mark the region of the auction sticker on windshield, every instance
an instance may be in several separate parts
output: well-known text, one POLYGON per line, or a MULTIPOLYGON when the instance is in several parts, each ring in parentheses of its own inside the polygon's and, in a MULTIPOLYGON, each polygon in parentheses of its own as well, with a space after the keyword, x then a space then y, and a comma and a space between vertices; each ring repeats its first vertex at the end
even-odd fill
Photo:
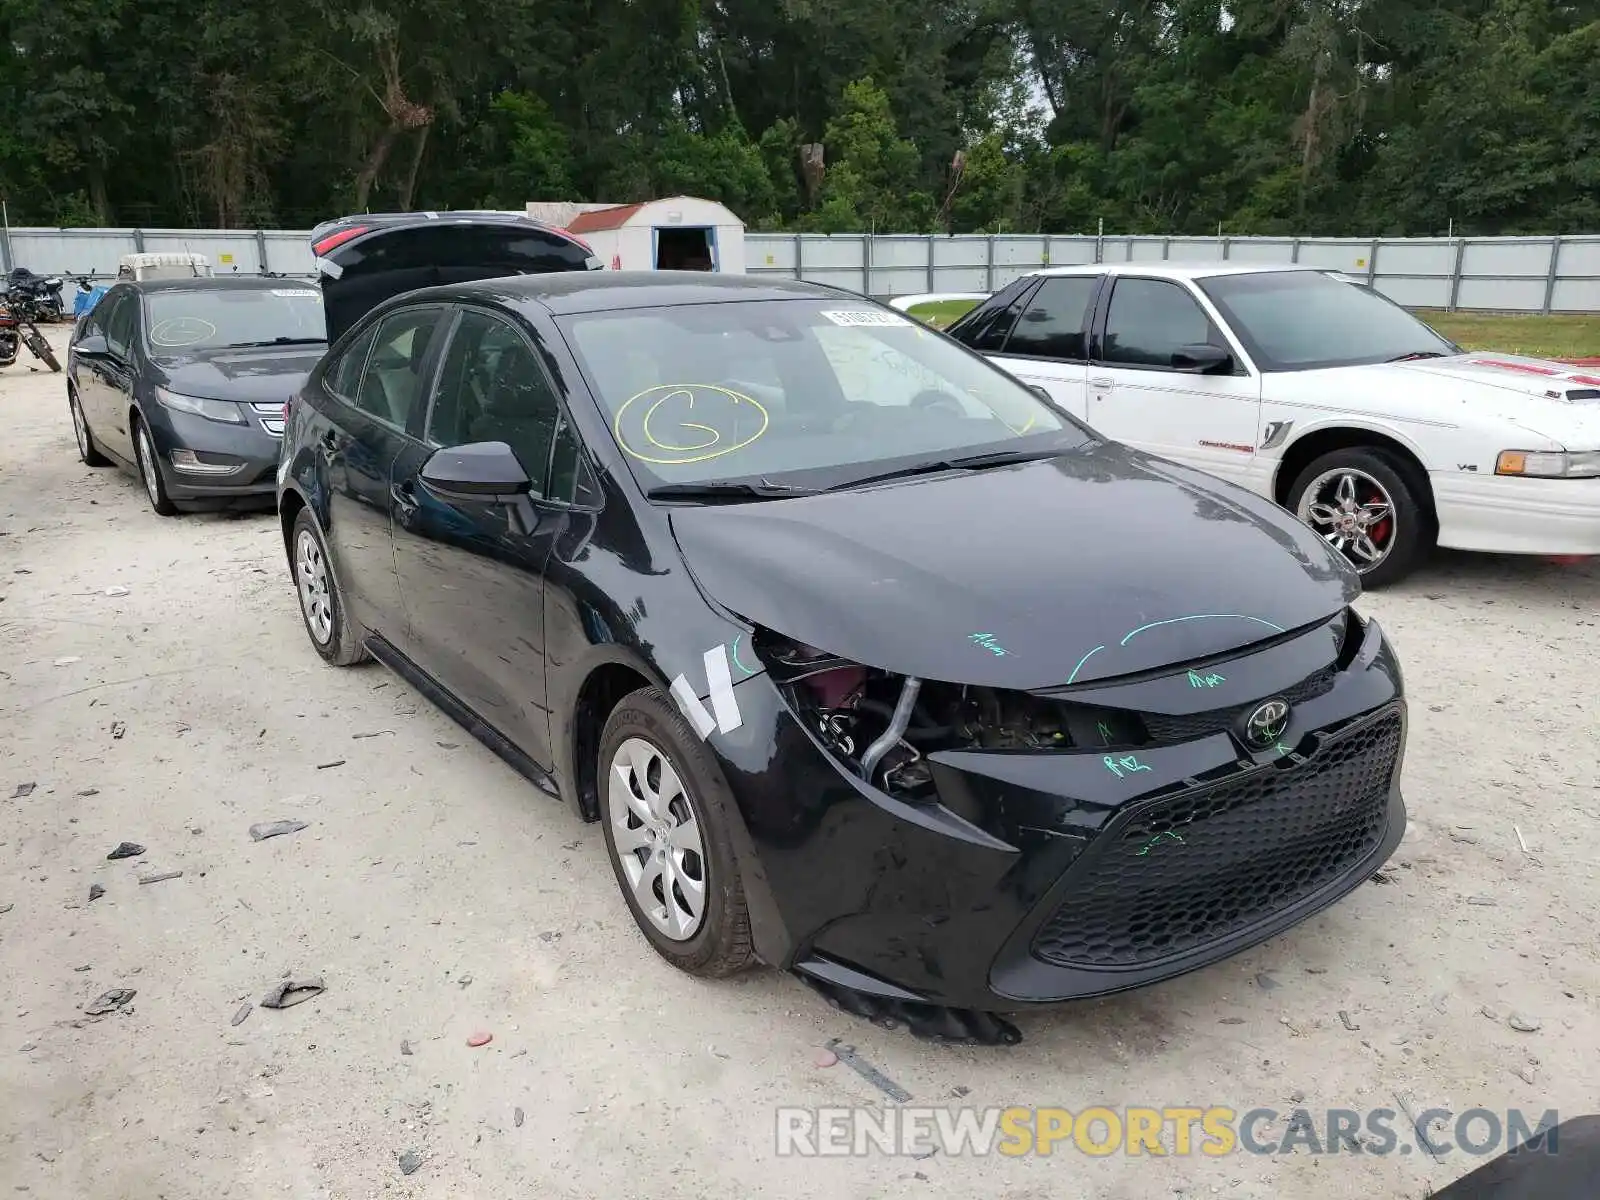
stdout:
POLYGON ((823 310, 821 315, 836 325, 843 326, 911 326, 912 320, 893 313, 870 310, 823 310))

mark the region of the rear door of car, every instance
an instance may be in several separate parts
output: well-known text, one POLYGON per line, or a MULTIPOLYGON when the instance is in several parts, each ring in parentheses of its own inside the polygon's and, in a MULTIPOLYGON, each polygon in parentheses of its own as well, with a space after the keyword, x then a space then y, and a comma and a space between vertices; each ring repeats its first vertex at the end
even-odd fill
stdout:
POLYGON ((490 213, 417 213, 344 218, 317 226, 312 235, 331 344, 382 301, 418 288, 508 276, 598 269, 604 266, 585 243, 562 230, 517 215, 490 213))
POLYGON ((419 443, 427 396, 449 308, 441 303, 398 307, 376 320, 338 351, 323 371, 313 400, 310 431, 327 485, 327 541, 344 598, 355 622, 399 646, 405 636, 405 612, 396 575, 391 535, 391 470, 402 453, 419 443))

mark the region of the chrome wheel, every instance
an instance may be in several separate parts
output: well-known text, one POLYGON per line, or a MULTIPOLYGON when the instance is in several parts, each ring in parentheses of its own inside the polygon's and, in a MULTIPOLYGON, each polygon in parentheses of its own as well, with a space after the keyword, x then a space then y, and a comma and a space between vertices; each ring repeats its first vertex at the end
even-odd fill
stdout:
POLYGON ((321 547, 314 535, 308 530, 303 529, 298 532, 295 545, 296 585, 303 613, 310 632, 318 645, 328 645, 333 633, 333 615, 327 567, 321 547))
POLYGON ((69 395, 69 405, 80 455, 84 460, 88 460, 89 454, 88 432, 86 424, 76 393, 69 395))
POLYGON ((153 506, 160 508, 161 503, 159 477, 152 443, 149 434, 141 423, 138 429, 138 452, 145 488, 153 506))
POLYGON ((673 941, 687 941, 699 931, 705 919, 707 894, 707 859, 699 825, 679 776, 663 752, 643 738, 628 738, 617 748, 608 771, 607 807, 614 851, 638 908, 658 931, 673 941))
POLYGON ((1349 467, 1341 467, 1323 473, 1315 478, 1301 495, 1296 514, 1363 573, 1373 570, 1387 558, 1396 543, 1397 515, 1394 500, 1384 486, 1369 473, 1349 467))

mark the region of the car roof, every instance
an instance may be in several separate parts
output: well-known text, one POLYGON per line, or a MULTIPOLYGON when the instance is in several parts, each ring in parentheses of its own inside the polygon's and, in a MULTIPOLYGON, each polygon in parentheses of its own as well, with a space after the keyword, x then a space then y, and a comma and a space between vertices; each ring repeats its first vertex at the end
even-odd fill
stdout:
POLYGON ((771 277, 686 271, 604 271, 557 272, 493 278, 410 293, 411 298, 492 300, 515 306, 534 302, 555 315, 679 305, 762 300, 831 299, 872 303, 846 290, 808 282, 771 277))
POLYGON ((227 275, 168 278, 149 280, 124 280, 120 282, 146 293, 173 291, 240 291, 277 289, 316 290, 316 283, 308 279, 249 275, 227 275))
POLYGON ((1027 273, 1031 276, 1112 275, 1133 275, 1181 280, 1230 275, 1287 271, 1328 272, 1336 268, 1306 264, 1286 263, 1235 263, 1226 261, 1190 262, 1164 260, 1152 262, 1121 262, 1038 268, 1027 273))

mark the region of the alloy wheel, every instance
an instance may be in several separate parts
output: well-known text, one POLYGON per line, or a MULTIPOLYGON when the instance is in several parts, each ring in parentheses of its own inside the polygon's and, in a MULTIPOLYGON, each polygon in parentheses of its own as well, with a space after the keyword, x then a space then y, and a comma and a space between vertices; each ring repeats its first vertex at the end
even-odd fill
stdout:
POLYGON ((297 535, 295 549, 295 573, 298 595, 307 624, 318 645, 327 645, 333 634, 333 618, 327 566, 320 544, 310 531, 303 529, 297 535))
POLYGON ((1297 515, 1362 573, 1370 572, 1386 559, 1395 544, 1398 518, 1394 501, 1385 487, 1368 472, 1349 467, 1339 467, 1318 475, 1305 490, 1298 503, 1297 515))
POLYGON ((655 929, 672 941, 689 941, 704 924, 707 902, 707 859, 701 830, 683 783, 664 752, 642 738, 629 738, 618 747, 608 770, 607 819, 611 822, 614 851, 638 908, 655 929))
POLYGON ((152 505, 159 509, 161 505, 159 475, 152 443, 149 434, 141 422, 138 428, 138 451, 141 469, 146 490, 152 505))

